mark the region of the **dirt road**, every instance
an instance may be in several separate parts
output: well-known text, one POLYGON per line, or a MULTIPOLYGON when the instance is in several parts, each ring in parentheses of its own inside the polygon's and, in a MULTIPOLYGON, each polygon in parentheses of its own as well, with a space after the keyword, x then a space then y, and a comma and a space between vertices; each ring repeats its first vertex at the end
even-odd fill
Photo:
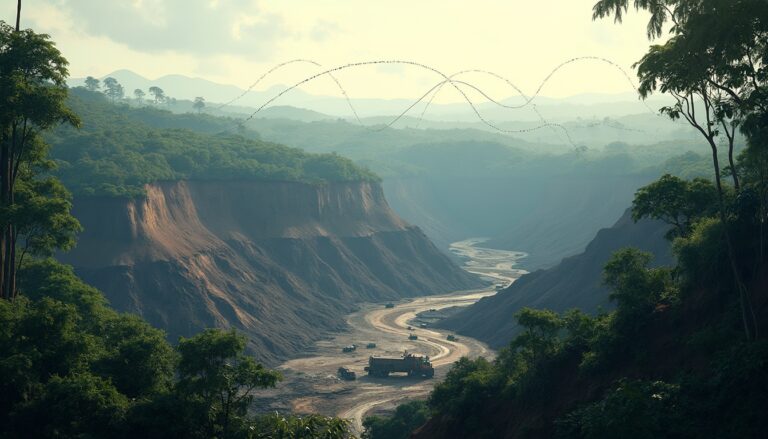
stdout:
MULTIPOLYGON (((369 412, 390 409, 402 402, 426 397, 436 383, 443 378, 451 364, 463 356, 474 358, 479 356, 492 357, 495 353, 480 341, 460 336, 457 341, 447 341, 448 331, 421 327, 417 324, 439 318, 442 310, 459 306, 468 306, 482 298, 496 293, 495 287, 480 291, 470 291, 411 299, 395 304, 394 308, 386 308, 381 304, 368 304, 348 317, 350 331, 317 343, 315 355, 288 361, 279 367, 287 378, 274 392, 264 408, 304 413, 313 412, 350 419, 358 433, 362 431, 362 420, 369 412), (424 379, 393 375, 388 378, 369 377, 364 370, 370 355, 399 356, 406 352, 428 355, 436 370, 435 379, 424 379), (342 381, 335 377, 337 369, 343 366, 355 371, 358 377, 357 381, 342 381), (343 353, 341 347, 354 344, 358 347, 355 352, 343 353), (418 335, 418 340, 407 340, 410 334, 418 335), (366 349, 367 343, 376 343, 376 348, 366 349)), ((523 272, 515 268, 515 261, 525 255, 521 253, 484 249, 477 246, 482 240, 468 240, 453 244, 451 251, 466 258, 465 269, 506 284, 520 276, 523 272)))

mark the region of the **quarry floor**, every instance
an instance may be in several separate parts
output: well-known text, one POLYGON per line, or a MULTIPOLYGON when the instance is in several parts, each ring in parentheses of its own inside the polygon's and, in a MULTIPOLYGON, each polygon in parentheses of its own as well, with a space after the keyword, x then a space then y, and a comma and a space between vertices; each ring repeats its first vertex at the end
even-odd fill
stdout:
MULTIPOLYGON (((259 411, 270 411, 332 415, 351 420, 357 433, 362 432, 362 419, 370 414, 390 411, 399 404, 411 400, 425 398, 437 382, 443 378, 453 363, 463 356, 491 358, 496 354, 482 342, 458 335, 456 341, 447 341, 450 331, 429 327, 431 323, 456 307, 468 306, 482 298, 496 293, 496 287, 486 289, 415 298, 396 303, 394 308, 385 308, 384 304, 363 304, 360 310, 348 316, 349 331, 318 341, 312 351, 306 357, 290 360, 279 367, 285 378, 276 389, 258 393, 257 406, 259 411), (435 377, 431 379, 415 378, 395 374, 387 378, 369 377, 363 369, 368 363, 369 355, 399 356, 406 352, 428 355, 435 369, 435 377), (336 374, 339 367, 346 367, 357 373, 356 381, 341 381, 336 374), (354 344, 358 347, 355 352, 343 353, 342 347, 354 344), (407 340, 410 334, 418 335, 418 340, 407 340), (377 348, 367 349, 367 343, 375 343, 377 348), (427 323, 427 328, 418 327, 422 323, 427 323)), ((451 251, 465 261, 464 269, 506 285, 526 272, 515 268, 516 261, 524 257, 524 253, 481 248, 482 239, 471 239, 452 244, 451 251)))

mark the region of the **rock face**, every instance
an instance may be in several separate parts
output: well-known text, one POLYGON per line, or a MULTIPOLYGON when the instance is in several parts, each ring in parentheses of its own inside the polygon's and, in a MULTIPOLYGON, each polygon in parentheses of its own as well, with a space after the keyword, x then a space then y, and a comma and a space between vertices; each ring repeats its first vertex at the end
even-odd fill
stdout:
POLYGON ((381 301, 475 287, 479 281, 456 266, 429 241, 421 231, 398 218, 389 207, 378 184, 365 182, 335 183, 319 185, 280 182, 184 181, 147 185, 145 198, 133 200, 97 197, 76 198, 73 212, 85 228, 76 249, 60 258, 73 266, 83 279, 102 290, 116 309, 139 314, 154 325, 165 329, 172 341, 207 327, 234 328, 248 334, 253 354, 270 365, 299 352, 327 331, 345 328, 344 315, 362 301, 381 301))
POLYGON ((609 292, 602 284, 602 270, 612 253, 624 247, 634 247, 653 253, 653 266, 670 265, 673 261, 670 245, 664 236, 671 226, 658 221, 642 220, 635 224, 627 210, 614 226, 600 230, 582 253, 562 260, 558 265, 524 275, 511 285, 494 296, 486 298, 443 321, 438 325, 484 341, 495 348, 506 345, 520 330, 513 315, 523 307, 549 309, 559 312, 577 308, 589 313, 595 313, 601 306, 607 309, 611 307, 608 298, 609 292))

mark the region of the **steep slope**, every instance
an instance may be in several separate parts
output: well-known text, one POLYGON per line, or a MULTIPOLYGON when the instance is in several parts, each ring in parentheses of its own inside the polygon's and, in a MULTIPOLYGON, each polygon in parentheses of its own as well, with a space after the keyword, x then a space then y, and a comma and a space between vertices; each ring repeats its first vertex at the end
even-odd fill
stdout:
POLYGON ((483 299, 474 305, 439 323, 439 325, 482 340, 494 347, 500 347, 508 343, 519 330, 513 315, 523 307, 550 309, 560 312, 573 308, 578 308, 593 314, 600 307, 609 308, 608 291, 601 283, 603 266, 614 251, 624 247, 636 247, 654 254, 654 265, 668 265, 673 263, 669 243, 663 236, 670 227, 662 222, 643 220, 635 224, 627 210, 617 223, 609 228, 600 230, 582 254, 563 259, 559 264, 551 268, 537 271, 524 275, 509 287, 494 296, 483 299))
POLYGON ((298 352, 327 331, 345 327, 343 316, 359 302, 389 300, 477 286, 479 281, 451 263, 445 255, 438 251, 418 228, 407 225, 391 211, 377 182, 341 182, 318 185, 293 182, 216 181, 180 181, 145 185, 146 197, 135 199, 100 197, 76 197, 74 212, 85 227, 77 248, 60 259, 74 266, 81 277, 103 291, 117 310, 137 313, 153 324, 167 330, 171 339, 190 335, 205 327, 231 327, 249 334, 251 350, 269 365, 298 352))
POLYGON ((520 174, 498 177, 450 179, 446 178, 418 178, 398 180, 385 180, 384 185, 387 197, 393 207, 403 218, 422 227, 434 242, 442 247, 468 236, 491 237, 483 246, 526 252, 530 256, 520 262, 520 266, 530 271, 555 266, 564 257, 579 254, 593 238, 596 231, 609 226, 622 214, 637 188, 651 180, 647 175, 597 176, 578 174, 532 176, 520 174))

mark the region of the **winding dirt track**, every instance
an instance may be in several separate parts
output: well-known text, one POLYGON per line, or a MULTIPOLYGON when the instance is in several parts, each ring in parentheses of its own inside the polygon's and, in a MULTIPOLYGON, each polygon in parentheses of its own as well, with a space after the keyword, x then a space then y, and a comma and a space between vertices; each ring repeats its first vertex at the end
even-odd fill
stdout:
MULTIPOLYGON (((365 322, 372 328, 381 332, 398 336, 406 339, 412 332, 419 336, 418 340, 411 342, 418 346, 410 351, 423 352, 432 352, 430 359, 436 369, 449 365, 464 356, 476 357, 494 354, 487 346, 476 340, 463 337, 454 342, 446 340, 447 331, 420 328, 408 331, 408 322, 416 318, 416 314, 433 309, 437 310, 455 306, 467 306, 486 296, 495 294, 495 290, 485 290, 466 294, 443 296, 435 296, 404 303, 390 309, 377 309, 365 314, 365 322)), ((358 432, 362 431, 362 420, 367 413, 376 407, 391 404, 398 401, 423 396, 429 392, 434 384, 434 379, 411 386, 406 393, 402 387, 396 386, 382 393, 372 392, 368 398, 364 398, 351 407, 344 409, 337 413, 339 417, 352 420, 353 424, 358 432)))
MULTIPOLYGON (((483 343, 463 336, 454 342, 446 340, 451 331, 416 327, 409 331, 408 327, 420 312, 471 305, 482 298, 496 293, 495 287, 487 290, 458 292, 446 295, 424 297, 398 303, 394 308, 386 308, 381 304, 365 305, 362 310, 349 316, 348 321, 351 331, 336 337, 332 340, 318 343, 318 354, 311 357, 292 360, 279 367, 294 376, 293 380, 302 380, 302 394, 292 399, 291 406, 294 411, 313 411, 351 420, 357 433, 362 432, 362 420, 371 410, 391 408, 402 402, 425 397, 445 374, 452 363, 464 356, 475 358, 479 356, 492 357, 495 353, 483 343), (396 376, 377 378, 367 376, 363 369, 367 364, 369 355, 400 356, 404 351, 429 355, 436 372, 435 379, 424 379, 396 376), (348 367, 357 373, 359 380, 352 382, 340 382, 332 377, 340 366, 348 367), (354 343, 361 347, 356 352, 342 353, 339 347, 354 343), (363 348, 367 342, 375 342, 378 346, 371 350, 363 348), (410 334, 418 335, 418 340, 407 340, 410 334)), ((453 244, 452 251, 468 259, 464 269, 505 283, 512 282, 524 272, 514 268, 515 261, 525 254, 487 249, 475 247, 483 240, 468 240, 453 244)))

